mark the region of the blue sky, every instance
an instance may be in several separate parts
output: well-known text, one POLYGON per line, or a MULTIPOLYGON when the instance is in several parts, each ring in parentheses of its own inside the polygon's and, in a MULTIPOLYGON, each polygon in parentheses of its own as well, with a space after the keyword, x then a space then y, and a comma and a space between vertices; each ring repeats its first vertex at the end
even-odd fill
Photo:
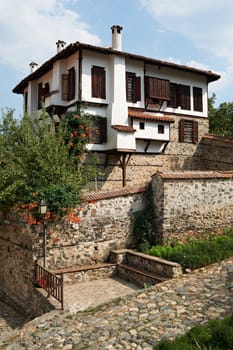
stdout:
POLYGON ((21 116, 23 97, 12 93, 13 87, 26 76, 30 73, 29 63, 35 61, 40 65, 56 53, 56 40, 64 40, 67 44, 77 41, 103 46, 111 46, 111 25, 116 24, 123 26, 122 39, 122 45, 124 51, 161 59, 213 71, 221 74, 221 79, 217 82, 209 85, 209 94, 216 93, 217 99, 217 105, 222 102, 233 102, 233 4, 232 0, 122 0, 0 0, 0 75, 1 79, 0 90, 0 107, 3 111, 7 107, 15 109, 15 116, 21 116))

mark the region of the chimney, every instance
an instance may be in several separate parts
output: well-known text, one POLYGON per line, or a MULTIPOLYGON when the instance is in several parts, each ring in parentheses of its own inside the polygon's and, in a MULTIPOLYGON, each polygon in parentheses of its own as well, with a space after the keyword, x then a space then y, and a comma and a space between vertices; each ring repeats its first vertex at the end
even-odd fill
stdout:
POLYGON ((114 25, 111 27, 112 33, 112 49, 119 50, 117 51, 122 51, 122 47, 121 32, 123 28, 124 27, 122 27, 118 25, 114 25))
POLYGON ((34 62, 31 62, 29 65, 31 69, 31 73, 33 73, 37 68, 38 64, 34 62))
POLYGON ((65 47, 66 44, 65 41, 59 40, 56 42, 57 49, 57 53, 61 52, 65 47))

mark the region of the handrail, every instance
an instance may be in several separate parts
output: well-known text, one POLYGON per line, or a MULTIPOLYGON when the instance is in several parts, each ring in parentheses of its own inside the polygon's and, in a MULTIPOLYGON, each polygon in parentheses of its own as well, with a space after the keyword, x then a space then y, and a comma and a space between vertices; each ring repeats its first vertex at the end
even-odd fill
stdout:
POLYGON ((47 291, 49 296, 51 295, 52 296, 61 303, 61 308, 63 311, 64 307, 64 288, 63 277, 63 273, 62 273, 58 276, 52 273, 48 270, 36 262, 35 265, 35 278, 36 284, 43 288, 43 289, 47 291))

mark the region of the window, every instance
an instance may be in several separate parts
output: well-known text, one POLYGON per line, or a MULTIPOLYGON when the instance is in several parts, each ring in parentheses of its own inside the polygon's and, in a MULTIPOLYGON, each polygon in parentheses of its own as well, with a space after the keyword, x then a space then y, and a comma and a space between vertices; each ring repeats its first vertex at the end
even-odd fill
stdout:
POLYGON ((75 97, 75 68, 73 67, 68 70, 68 74, 63 74, 62 77, 62 99, 68 101, 73 100, 75 97))
POLYGON ((106 82, 105 84, 106 78, 105 69, 102 67, 93 66, 91 71, 92 83, 92 97, 94 97, 104 99, 106 98, 106 82))
POLYGON ((160 124, 158 126, 158 134, 164 134, 164 129, 165 131, 164 126, 165 125, 160 124))
POLYGON ((190 120, 181 119, 179 125, 179 141, 182 142, 193 143, 197 143, 198 141, 198 122, 190 120))
POLYGON ((176 108, 180 106, 183 109, 190 110, 191 106, 190 105, 190 86, 186 85, 171 83, 170 86, 170 100, 168 104, 169 108, 170 107, 176 108))
POLYGON ((149 98, 157 100, 170 100, 170 87, 169 80, 160 79, 146 76, 145 79, 145 86, 146 98, 149 98))
POLYGON ((202 94, 202 88, 194 87, 193 88, 193 99, 194 107, 194 111, 198 111, 202 112, 203 111, 202 94))
POLYGON ((145 123, 143 122, 139 122, 139 128, 140 130, 144 130, 145 128, 145 123))
POLYGON ((91 131, 91 135, 89 141, 91 143, 99 144, 107 142, 107 119, 103 117, 102 117, 94 116, 96 117, 92 117, 90 122, 91 126, 90 127, 91 131))
POLYGON ((137 77, 135 73, 126 72, 126 93, 127 101, 130 102, 136 103, 136 102, 141 100, 141 78, 139 77, 137 77))

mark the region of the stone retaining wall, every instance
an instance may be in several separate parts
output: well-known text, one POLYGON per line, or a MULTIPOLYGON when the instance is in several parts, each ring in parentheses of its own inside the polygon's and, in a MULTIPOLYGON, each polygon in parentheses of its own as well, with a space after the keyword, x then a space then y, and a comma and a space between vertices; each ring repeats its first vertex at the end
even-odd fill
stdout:
POLYGON ((128 189, 117 191, 93 193, 83 197, 84 202, 80 212, 81 222, 76 224, 70 223, 49 227, 48 231, 47 248, 47 264, 48 268, 56 269, 95 264, 107 260, 110 250, 131 247, 134 245, 133 227, 133 217, 134 213, 142 210, 145 205, 145 188, 139 187, 132 189, 128 189))
POLYGON ((166 242, 177 240, 181 241, 188 237, 193 238, 199 233, 202 234, 209 231, 217 231, 233 227, 233 173, 209 172, 178 172, 176 173, 158 173, 153 176, 152 185, 154 196, 155 220, 156 232, 161 241, 166 242))
POLYGON ((196 157, 200 158, 203 165, 203 169, 208 170, 232 171, 233 171, 233 139, 232 139, 210 134, 206 134, 202 139, 197 149, 196 153, 196 157))

